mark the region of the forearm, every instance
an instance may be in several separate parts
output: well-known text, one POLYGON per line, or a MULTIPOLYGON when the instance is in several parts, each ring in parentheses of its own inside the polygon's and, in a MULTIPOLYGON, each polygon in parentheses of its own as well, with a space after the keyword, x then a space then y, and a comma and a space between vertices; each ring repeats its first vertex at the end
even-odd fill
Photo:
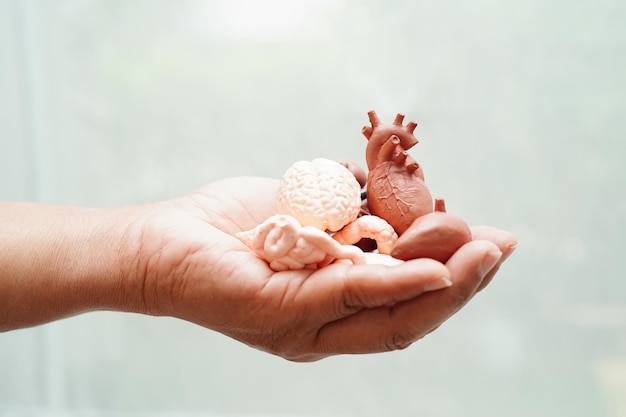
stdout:
POLYGON ((30 203, 0 203, 0 331, 32 326, 91 310, 109 309, 131 311, 139 311, 141 302, 140 289, 129 269, 133 262, 133 254, 139 249, 133 247, 137 241, 133 237, 136 227, 132 220, 137 209, 126 208, 112 209, 91 209, 30 203))

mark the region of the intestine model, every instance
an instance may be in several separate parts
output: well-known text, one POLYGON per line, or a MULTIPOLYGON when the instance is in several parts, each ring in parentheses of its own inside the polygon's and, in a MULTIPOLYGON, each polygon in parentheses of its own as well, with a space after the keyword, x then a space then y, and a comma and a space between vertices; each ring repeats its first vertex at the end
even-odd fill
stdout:
POLYGON ((365 181, 364 171, 355 163, 347 161, 338 162, 322 158, 311 161, 298 161, 287 170, 281 180, 277 197, 279 213, 251 230, 239 233, 237 237, 276 271, 307 268, 316 269, 340 260, 356 263, 371 261, 392 264, 419 257, 428 257, 444 262, 462 245, 471 239, 471 233, 463 220, 446 212, 444 200, 436 199, 434 208, 431 195, 424 181, 423 169, 406 151, 419 142, 412 133, 418 124, 411 122, 403 126, 404 115, 398 114, 392 124, 382 124, 373 110, 368 113, 371 125, 363 128, 363 133, 367 139, 366 160, 369 172, 365 181), (374 240, 377 254, 382 256, 365 255, 356 244, 365 239, 374 240), (366 183, 366 201, 361 200, 361 187, 366 183))

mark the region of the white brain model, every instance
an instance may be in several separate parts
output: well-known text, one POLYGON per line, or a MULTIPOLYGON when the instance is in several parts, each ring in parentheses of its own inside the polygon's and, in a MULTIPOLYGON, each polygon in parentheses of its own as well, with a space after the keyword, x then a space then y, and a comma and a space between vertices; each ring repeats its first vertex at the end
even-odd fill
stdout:
POLYGON ((360 186, 352 173, 338 162, 323 158, 319 158, 312 161, 298 161, 287 170, 282 178, 278 193, 278 201, 279 213, 291 215, 303 226, 312 226, 322 230, 337 231, 357 218, 361 207, 360 186))

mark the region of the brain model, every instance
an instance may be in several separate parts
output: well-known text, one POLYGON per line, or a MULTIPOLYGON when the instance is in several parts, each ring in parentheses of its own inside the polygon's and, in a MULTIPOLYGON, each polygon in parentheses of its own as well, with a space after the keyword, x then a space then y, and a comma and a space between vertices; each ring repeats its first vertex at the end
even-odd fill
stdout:
POLYGON ((337 231, 356 219, 361 207, 361 192, 359 183, 354 176, 346 167, 335 161, 323 158, 319 158, 312 161, 300 161, 291 166, 285 173, 281 180, 277 199, 278 201, 279 213, 291 215, 300 222, 301 226, 312 226, 322 230, 337 231))

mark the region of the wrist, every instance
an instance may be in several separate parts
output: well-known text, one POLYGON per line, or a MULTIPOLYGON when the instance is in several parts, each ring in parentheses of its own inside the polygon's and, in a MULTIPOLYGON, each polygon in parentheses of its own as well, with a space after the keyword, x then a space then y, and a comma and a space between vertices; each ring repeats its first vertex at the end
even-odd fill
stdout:
POLYGON ((82 311, 97 310, 108 310, 143 313, 145 309, 143 295, 143 279, 138 263, 142 249, 142 235, 146 219, 149 215, 149 206, 138 206, 88 210, 84 213, 85 229, 78 228, 75 250, 80 255, 81 261, 72 279, 83 292, 80 299, 82 311))
POLYGON ((130 272, 133 258, 138 250, 136 237, 140 208, 90 209, 30 203, 8 203, 0 205, 0 226, 6 236, 0 244, 0 331, 31 326, 92 310, 108 310, 141 311, 141 298, 137 283, 130 272))

